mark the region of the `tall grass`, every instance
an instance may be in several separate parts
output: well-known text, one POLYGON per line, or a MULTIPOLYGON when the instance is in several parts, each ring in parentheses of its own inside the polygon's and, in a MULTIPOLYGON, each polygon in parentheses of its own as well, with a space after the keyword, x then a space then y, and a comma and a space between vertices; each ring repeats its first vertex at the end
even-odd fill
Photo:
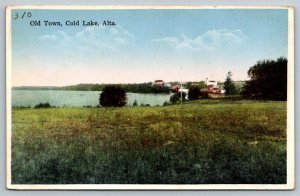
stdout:
POLYGON ((196 101, 182 106, 175 105, 162 107, 91 108, 56 108, 35 110, 31 109, 13 109, 12 151, 12 183, 17 184, 78 184, 83 183, 92 184, 96 183, 165 184, 181 184, 256 183, 286 183, 286 102, 232 101, 196 101))

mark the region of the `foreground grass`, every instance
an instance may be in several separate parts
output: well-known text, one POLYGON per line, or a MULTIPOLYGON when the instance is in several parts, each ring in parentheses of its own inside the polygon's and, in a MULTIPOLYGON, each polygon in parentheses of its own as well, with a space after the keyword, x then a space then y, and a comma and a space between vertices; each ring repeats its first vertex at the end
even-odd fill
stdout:
POLYGON ((162 183, 166 184, 175 183, 189 184, 202 183, 286 183, 286 102, 231 101, 222 101, 209 100, 192 102, 182 106, 178 105, 162 107, 89 108, 20 109, 13 109, 12 119, 13 123, 12 138, 12 183, 17 184, 39 184, 116 183, 149 184, 162 183))

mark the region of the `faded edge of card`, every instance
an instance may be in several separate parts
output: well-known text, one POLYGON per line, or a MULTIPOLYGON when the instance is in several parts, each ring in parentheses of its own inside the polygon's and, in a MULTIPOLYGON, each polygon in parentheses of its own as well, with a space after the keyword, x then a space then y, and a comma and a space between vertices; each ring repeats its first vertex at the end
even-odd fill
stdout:
POLYGON ((295 187, 295 159, 294 116, 294 44, 294 8, 290 6, 45 6, 19 6, 7 6, 6 9, 6 148, 7 152, 6 159, 6 176, 7 174, 6 183, 7 189, 24 190, 293 190, 295 187), (287 111, 287 184, 194 184, 113 184, 60 184, 52 185, 42 184, 26 185, 12 184, 11 181, 11 75, 12 49, 11 45, 12 41, 11 28, 11 11, 14 9, 38 9, 67 10, 100 10, 113 9, 117 10, 124 9, 288 9, 288 78, 287 111))

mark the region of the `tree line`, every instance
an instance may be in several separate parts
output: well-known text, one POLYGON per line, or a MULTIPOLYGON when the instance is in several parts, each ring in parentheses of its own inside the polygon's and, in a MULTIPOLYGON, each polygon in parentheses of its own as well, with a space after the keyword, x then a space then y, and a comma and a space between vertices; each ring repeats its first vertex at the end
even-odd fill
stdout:
MULTIPOLYGON (((276 60, 265 60, 259 61, 247 71, 250 80, 246 82, 239 91, 232 79, 232 73, 229 71, 226 76, 224 87, 225 93, 228 97, 239 94, 240 97, 252 99, 279 100, 287 100, 287 58, 279 58, 276 60)), ((159 93, 168 93, 171 88, 150 84, 152 83, 143 83, 145 84, 119 85, 108 85, 103 88, 103 91, 100 96, 100 106, 125 106, 127 102, 126 92, 133 92, 137 89, 137 93, 143 91, 148 93, 152 92, 159 93)), ((207 87, 202 83, 193 86, 190 82, 188 96, 189 100, 193 100, 203 98, 208 98, 207 93, 201 91, 202 88, 207 87)), ((177 92, 170 97, 170 102, 174 104, 179 102, 184 101, 185 93, 177 92)))
POLYGON ((276 60, 266 60, 258 61, 254 66, 250 67, 247 73, 250 79, 250 80, 246 81, 242 88, 238 90, 237 84, 236 86, 231 78, 232 74, 230 71, 227 73, 224 85, 225 94, 228 96, 237 95, 237 94, 244 98, 258 99, 271 100, 287 100, 287 64, 288 62, 286 58, 281 57, 276 60))
MULTIPOLYGON (((244 98, 258 99, 271 100, 287 100, 287 69, 288 71, 287 64, 288 62, 286 58, 281 57, 276 60, 263 60, 259 61, 253 66, 249 69, 247 73, 250 79, 250 80, 246 81, 241 90, 240 95, 244 98)), ((237 90, 231 78, 232 74, 229 71, 224 82, 224 88, 226 92, 226 95, 233 95, 237 94, 237 90)))
POLYGON ((150 81, 146 83, 142 83, 126 84, 81 84, 65 86, 61 87, 51 86, 45 86, 39 87, 33 86, 29 86, 13 87, 14 90, 52 90, 73 91, 103 91, 104 88, 108 85, 118 85, 125 89, 126 92, 137 93, 146 93, 144 94, 150 93, 154 94, 163 93, 170 93, 170 88, 166 86, 153 85, 150 81))
MULTIPOLYGON (((247 72, 250 79, 241 87, 235 84, 232 78, 232 73, 229 71, 223 84, 226 96, 229 97, 236 95, 243 98, 253 99, 276 100, 287 100, 287 64, 288 62, 286 58, 281 57, 276 60, 263 60, 259 61, 253 66, 247 72)), ((130 84, 81 84, 69 86, 59 87, 15 87, 12 89, 33 90, 66 90, 89 91, 102 91, 99 101, 101 106, 125 106, 127 102, 126 92, 139 93, 152 93, 156 94, 161 93, 170 93, 172 88, 162 85, 154 85, 150 82, 146 83, 130 84)), ((208 93, 200 90, 207 87, 204 82, 193 83, 191 82, 187 82, 184 87, 189 89, 188 94, 188 99, 193 100, 203 98, 208 98, 208 93)), ((181 92, 177 92, 170 97, 170 103, 174 104, 183 101, 182 97, 186 97, 184 93, 182 96, 181 92)), ((173 85, 178 84, 178 82, 174 82, 170 84, 173 85)), ((37 107, 45 107, 43 104, 37 107)))
POLYGON ((249 69, 247 73, 250 79, 250 80, 246 81, 241 90, 238 94, 237 88, 231 78, 233 74, 229 71, 227 74, 226 79, 224 83, 224 89, 227 96, 239 94, 244 98, 260 99, 271 100, 287 100, 287 64, 288 62, 286 58, 281 57, 276 60, 265 60, 259 61, 253 66, 249 69))

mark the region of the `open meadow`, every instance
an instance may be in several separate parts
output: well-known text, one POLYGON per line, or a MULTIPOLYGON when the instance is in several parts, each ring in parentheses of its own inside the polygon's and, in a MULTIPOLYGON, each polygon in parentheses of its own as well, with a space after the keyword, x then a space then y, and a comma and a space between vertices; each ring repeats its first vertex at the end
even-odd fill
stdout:
POLYGON ((247 184, 286 184, 286 123, 287 115, 286 102, 256 101, 239 100, 235 101, 225 100, 198 100, 179 105, 160 106, 154 107, 92 108, 54 108, 46 109, 12 108, 12 184, 153 184, 226 184, 230 183, 247 184))

